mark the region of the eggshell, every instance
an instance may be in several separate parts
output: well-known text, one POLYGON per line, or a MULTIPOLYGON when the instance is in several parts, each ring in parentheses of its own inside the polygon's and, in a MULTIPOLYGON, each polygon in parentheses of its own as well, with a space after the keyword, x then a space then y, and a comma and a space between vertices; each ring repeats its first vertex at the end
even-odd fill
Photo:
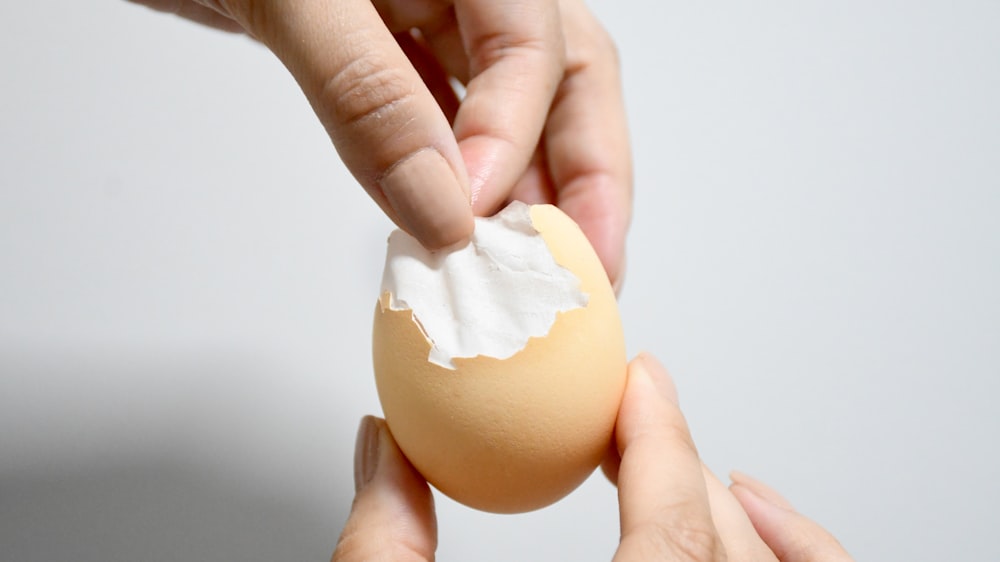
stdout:
POLYGON ((502 513, 526 512, 549 505, 572 491, 590 475, 607 451, 625 384, 626 360, 624 339, 615 296, 597 255, 578 226, 555 206, 541 205, 530 208, 531 220, 558 263, 576 275, 589 298, 587 306, 559 314, 547 336, 531 338, 521 351, 504 360, 482 356, 454 359, 454 371, 427 361, 431 345, 408 310, 390 310, 388 292, 382 295, 376 308, 373 335, 373 357, 377 390, 390 431, 413 466, 437 489, 459 502, 481 510, 502 513))

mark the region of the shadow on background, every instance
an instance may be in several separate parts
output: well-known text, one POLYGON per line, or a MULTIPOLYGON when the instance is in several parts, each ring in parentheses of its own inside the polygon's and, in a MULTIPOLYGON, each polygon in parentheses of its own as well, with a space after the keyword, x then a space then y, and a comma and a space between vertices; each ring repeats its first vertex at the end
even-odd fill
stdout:
POLYGON ((76 562, 165 560, 174 561, 239 560, 244 561, 325 560, 332 551, 338 530, 328 527, 329 515, 304 505, 266 497, 266 491, 236 487, 221 477, 177 467, 139 463, 129 466, 111 467, 96 471, 7 474, 0 477, 0 544, 5 562, 72 560, 76 562))
POLYGON ((336 456, 348 444, 332 443, 329 424, 315 413, 330 407, 321 395, 308 402, 309 388, 285 373, 283 379, 265 365, 196 356, 103 358, 92 355, 62 356, 0 353, 0 524, 0 559, 4 562, 64 561, 85 562, 150 561, 229 561, 328 560, 351 503, 350 462, 336 456))

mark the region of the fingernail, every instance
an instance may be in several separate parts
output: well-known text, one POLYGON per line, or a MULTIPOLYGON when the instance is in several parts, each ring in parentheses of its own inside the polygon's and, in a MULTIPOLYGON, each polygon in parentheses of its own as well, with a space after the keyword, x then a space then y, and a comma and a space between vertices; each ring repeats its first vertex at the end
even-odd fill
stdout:
POLYGON ((489 165, 483 165, 478 170, 478 171, 470 175, 470 201, 472 205, 475 205, 478 200, 483 189, 486 184, 487 180, 493 172, 493 166, 489 165))
POLYGON ((730 478, 735 485, 741 486, 767 502, 777 507, 790 511, 794 511, 794 507, 782 496, 776 491, 762 482, 746 474, 735 470, 730 473, 730 478))
POLYGON ((380 428, 373 416, 364 416, 361 421, 358 430, 354 458, 354 470, 355 492, 360 492, 363 487, 370 482, 376 472, 379 456, 380 428))
POLYGON ((645 372, 663 397, 673 404, 678 405, 678 397, 676 387, 663 365, 654 357, 650 353, 642 352, 635 359, 635 366, 645 372))
POLYGON ((468 239, 473 231, 473 217, 469 196, 457 178, 455 172, 440 153, 433 149, 423 149, 394 165, 379 181, 381 189, 402 223, 401 227, 415 237, 428 249, 435 250, 468 239))
POLYGON ((621 290, 624 282, 623 275, 619 274, 619 275, 614 281, 612 285, 613 291, 616 297, 616 298, 620 298, 621 294, 621 290))

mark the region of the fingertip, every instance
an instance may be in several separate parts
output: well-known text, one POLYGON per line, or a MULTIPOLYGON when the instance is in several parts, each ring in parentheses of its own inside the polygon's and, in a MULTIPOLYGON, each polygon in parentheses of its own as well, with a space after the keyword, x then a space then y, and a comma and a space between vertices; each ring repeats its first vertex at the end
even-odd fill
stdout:
POLYGON ((428 560, 433 559, 437 544, 437 533, 433 499, 429 486, 404 455, 395 442, 390 429, 384 420, 366 415, 359 427, 355 458, 356 496, 332 559, 341 562, 347 562, 377 559, 398 559, 401 554, 417 554, 428 560))
POLYGON ((697 452, 682 412, 677 406, 675 386, 664 368, 649 352, 641 352, 628 364, 628 378, 615 429, 617 451, 624 460, 626 449, 646 437, 658 442, 658 454, 671 449, 673 455, 682 455, 697 460, 697 452))
POLYGON ((815 560, 826 560, 832 561, 851 560, 850 556, 835 537, 817 523, 787 507, 769 497, 765 497, 760 491, 758 482, 749 483, 738 476, 730 486, 729 490, 739 503, 749 518, 759 536, 779 559, 788 562, 805 562, 815 560))
POLYGON ((676 543, 678 537, 696 536, 708 541, 697 545, 709 553, 722 552, 711 515, 708 493, 700 459, 683 415, 669 396, 673 386, 664 368, 650 354, 643 352, 630 362, 627 387, 616 427, 617 446, 621 456, 618 478, 622 538, 622 548, 629 540, 632 546, 645 540, 656 540, 658 544, 671 548, 688 546, 676 543))
POLYGON ((471 236, 474 229, 474 221, 466 184, 438 150, 426 148, 409 155, 391 167, 380 179, 378 183, 388 203, 394 211, 401 227, 415 237, 429 250, 435 250, 467 241, 471 236))
POLYGON ((377 430, 377 460, 376 467, 369 483, 376 482, 384 487, 394 488, 402 494, 394 500, 418 508, 427 507, 432 504, 432 497, 427 483, 417 470, 411 464, 397 444, 388 425, 384 419, 371 417, 377 430))
POLYGON ((733 486, 740 486, 749 490, 766 501, 780 508, 790 511, 795 511, 794 507, 779 493, 775 490, 761 481, 750 476, 738 470, 733 470, 728 473, 733 486))
POLYGON ((729 487, 730 492, 746 514, 758 535, 779 558, 783 552, 783 530, 787 530, 792 512, 785 510, 766 500, 757 494, 750 488, 734 481, 729 487))
POLYGON ((472 236, 474 229, 474 220, 470 210, 468 213, 454 212, 448 215, 443 214, 438 218, 426 221, 421 228, 408 229, 421 243, 427 249, 433 251, 454 247, 463 247, 468 243, 472 236))
POLYGON ((789 511, 765 499, 748 486, 737 482, 732 482, 728 488, 754 522, 757 524, 762 518, 761 514, 783 512, 789 511))
POLYGON ((648 378, 656 388, 660 396, 666 399, 667 401, 676 406, 679 401, 676 387, 667 370, 658 359, 649 352, 643 351, 638 354, 633 360, 630 365, 630 371, 633 370, 648 378))
POLYGON ((617 451, 619 455, 623 454, 628 445, 640 435, 663 424, 686 425, 682 414, 676 406, 676 390, 662 365, 648 352, 643 351, 638 354, 628 363, 626 387, 619 410, 615 432, 617 451))

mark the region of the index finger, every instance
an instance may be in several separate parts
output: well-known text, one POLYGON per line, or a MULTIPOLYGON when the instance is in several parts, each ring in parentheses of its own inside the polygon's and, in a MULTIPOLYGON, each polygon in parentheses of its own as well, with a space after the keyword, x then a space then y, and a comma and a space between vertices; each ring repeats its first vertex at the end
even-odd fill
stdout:
POLYGON ((565 67, 565 49, 558 5, 554 0, 458 0, 455 4, 456 17, 469 60, 471 78, 466 87, 466 95, 455 118, 454 131, 469 173, 474 210, 479 214, 489 214, 502 203, 531 160, 539 141, 551 104, 565 67))
POLYGON ((446 116, 384 23, 370 0, 298 0, 292 3, 281 0, 230 0, 226 3, 234 18, 274 52, 294 76, 327 131, 344 163, 390 218, 432 250, 469 238, 474 228, 467 189, 466 169, 446 116))
POLYGON ((630 363, 628 380, 616 428, 616 437, 621 459, 618 475, 618 482, 622 540, 615 560, 675 559, 704 561, 725 559, 725 551, 712 519, 708 494, 700 460, 685 420, 676 402, 676 392, 666 370, 650 356, 642 354, 630 363))

